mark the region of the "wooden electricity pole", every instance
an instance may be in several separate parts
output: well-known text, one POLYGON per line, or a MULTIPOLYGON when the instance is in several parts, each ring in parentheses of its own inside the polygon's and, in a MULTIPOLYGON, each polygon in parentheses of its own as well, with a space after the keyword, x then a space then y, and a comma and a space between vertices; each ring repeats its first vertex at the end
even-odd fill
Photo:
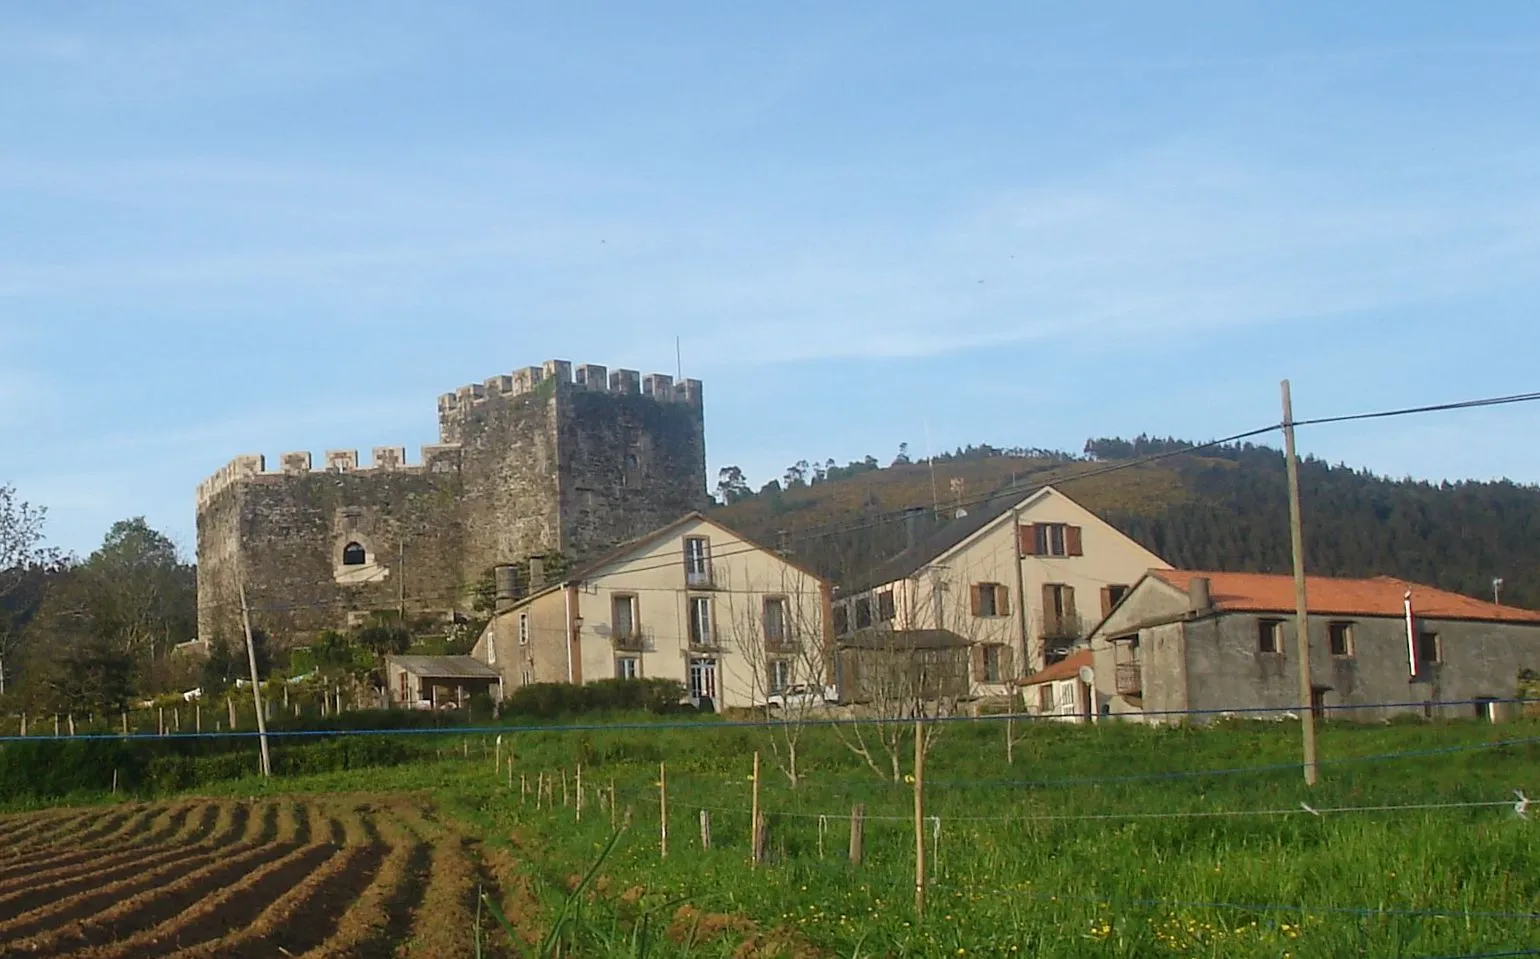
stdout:
POLYGON ((262 774, 265 780, 271 775, 271 765, 265 718, 260 690, 260 685, 252 631, 243 577, 238 582, 242 616, 257 725, 259 736, 262 774))
POLYGON ((1304 778, 1307 786, 1313 786, 1317 780, 1316 735, 1314 719, 1314 695, 1310 664, 1308 624, 1308 603, 1304 561, 1299 479, 1290 386, 1286 378, 1281 384, 1287 475, 1289 490, 1290 529, 1295 593, 1298 666, 1302 707, 1300 713, 1302 729, 1304 778))

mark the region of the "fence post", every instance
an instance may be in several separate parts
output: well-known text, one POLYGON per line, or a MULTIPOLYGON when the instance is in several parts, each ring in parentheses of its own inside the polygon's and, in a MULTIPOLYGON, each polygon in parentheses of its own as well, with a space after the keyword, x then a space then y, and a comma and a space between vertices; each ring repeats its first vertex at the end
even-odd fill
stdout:
POLYGON ((158 725, 158 735, 163 736, 166 734, 165 720, 163 707, 157 707, 158 725))
POLYGON ((195 703, 195 732, 201 734, 201 702, 199 703, 195 703))
POLYGON ((25 737, 27 734, 27 714, 22 711, 20 725, 20 736, 25 737))
POLYGON ((55 738, 58 738, 60 734, 60 724, 59 717, 56 713, 53 717, 53 734, 55 738))
POLYGON ((538 774, 537 781, 536 799, 535 806, 537 810, 541 808, 542 797, 544 792, 545 774, 543 771, 538 774))
POLYGON ((173 732, 180 733, 180 706, 173 708, 173 732))
POLYGON ((237 728, 237 722, 235 701, 233 696, 228 696, 227 701, 229 724, 229 728, 234 732, 237 728))
POLYGON ((711 849, 711 819, 709 810, 702 809, 699 813, 699 817, 701 844, 702 850, 707 850, 711 849))
POLYGON ((580 822, 582 817, 583 801, 582 768, 580 762, 576 764, 575 781, 575 821, 580 822))
POLYGON ((914 821, 916 852, 915 875, 915 909, 917 921, 924 919, 926 871, 926 849, 924 831, 924 784, 925 733, 921 719, 917 716, 915 721, 914 774, 914 821))
POLYGON ((1013 765, 1013 745, 1014 741, 1013 716, 1007 714, 1006 725, 1006 753, 1008 765, 1013 765))
POLYGON ((128 714, 125 710, 121 714, 121 734, 125 736, 129 735, 128 714))
POLYGON ((72 713, 67 714, 67 722, 68 734, 71 738, 76 734, 74 718, 72 713))
POLYGON ((827 816, 820 814, 818 817, 818 855, 820 860, 824 859, 825 836, 827 829, 827 816))
POLYGON ((864 825, 865 803, 857 803, 852 807, 850 827, 849 856, 850 862, 856 866, 862 865, 864 849, 864 825))
POLYGON ((525 774, 520 774, 520 802, 522 806, 526 802, 527 788, 527 778, 525 774))
POLYGON ((755 751, 753 758, 752 793, 750 830, 751 834, 751 864, 755 867, 763 861, 764 852, 762 837, 762 823, 760 803, 761 759, 759 751, 755 751))
POLYGON ((668 826, 667 813, 667 799, 666 766, 665 762, 660 762, 659 794, 660 804, 660 858, 666 858, 667 854, 668 826))
POLYGON ((564 808, 569 804, 568 781, 567 775, 564 766, 561 771, 562 797, 562 803, 564 808))
POLYGON ((609 792, 610 824, 612 829, 616 826, 617 818, 617 814, 616 810, 617 804, 617 797, 613 775, 610 780, 609 792))

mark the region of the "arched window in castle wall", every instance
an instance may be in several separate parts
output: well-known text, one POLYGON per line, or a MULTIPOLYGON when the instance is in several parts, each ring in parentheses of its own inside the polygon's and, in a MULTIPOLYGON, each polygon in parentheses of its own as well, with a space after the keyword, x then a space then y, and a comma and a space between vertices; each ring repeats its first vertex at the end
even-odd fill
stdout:
POLYGON ((360 566, 366 564, 366 552, 363 546, 357 542, 349 542, 342 550, 342 566, 360 566))

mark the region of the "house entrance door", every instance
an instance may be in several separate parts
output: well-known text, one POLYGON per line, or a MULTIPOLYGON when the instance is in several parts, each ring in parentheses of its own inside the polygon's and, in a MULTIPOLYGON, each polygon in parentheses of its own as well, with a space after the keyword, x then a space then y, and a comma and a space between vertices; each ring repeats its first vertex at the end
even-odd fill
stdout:
POLYGON ((717 704, 717 661, 713 658, 703 657, 690 659, 690 693, 692 701, 699 707, 704 701, 708 701, 714 709, 717 704))

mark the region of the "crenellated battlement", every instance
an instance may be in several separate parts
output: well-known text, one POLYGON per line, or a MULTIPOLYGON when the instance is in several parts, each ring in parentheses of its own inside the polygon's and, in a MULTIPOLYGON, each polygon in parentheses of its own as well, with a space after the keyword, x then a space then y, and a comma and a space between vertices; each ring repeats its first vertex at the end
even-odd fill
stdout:
POLYGON ((491 377, 482 383, 466 385, 439 397, 438 406, 441 415, 472 409, 492 398, 517 396, 531 393, 547 382, 578 391, 647 396, 659 402, 701 405, 703 401, 702 385, 700 380, 686 379, 675 383, 673 377, 659 373, 642 374, 632 369, 610 369, 598 364, 581 364, 575 367, 568 360, 546 360, 542 365, 519 368, 508 374, 491 377))
POLYGON ((387 473, 440 473, 458 471, 460 464, 460 447, 455 444, 432 444, 420 446, 420 459, 418 463, 408 463, 405 446, 382 446, 372 448, 370 465, 361 465, 356 450, 326 450, 321 459, 322 468, 315 471, 313 454, 308 451, 293 451, 280 454, 277 469, 268 470, 266 457, 261 454, 239 455, 198 485, 196 492, 197 508, 201 510, 222 492, 230 487, 255 478, 305 475, 313 472, 374 474, 387 473))

